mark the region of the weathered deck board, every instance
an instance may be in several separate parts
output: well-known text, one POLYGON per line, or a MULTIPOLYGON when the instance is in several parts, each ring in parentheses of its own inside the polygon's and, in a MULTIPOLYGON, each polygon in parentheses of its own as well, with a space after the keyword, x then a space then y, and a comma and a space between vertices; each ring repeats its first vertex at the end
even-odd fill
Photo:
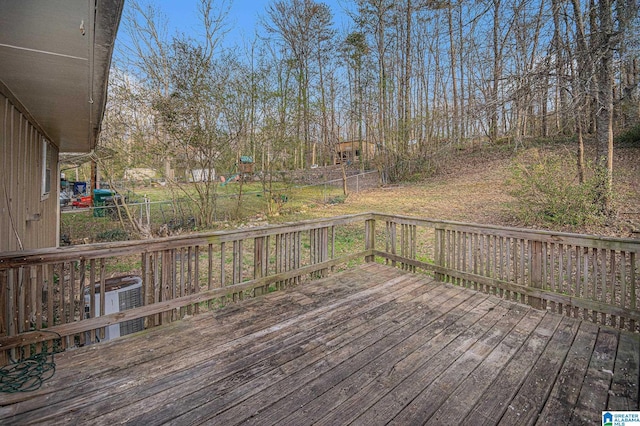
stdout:
MULTIPOLYGON (((274 336, 273 347, 280 349, 276 356, 258 356, 253 359, 245 357, 237 362, 237 369, 232 371, 227 370, 205 381, 186 384, 183 389, 184 396, 168 402, 148 416, 144 417, 144 424, 154 424, 169 416, 180 416, 179 423, 192 424, 205 414, 214 415, 218 412, 242 401, 258 391, 282 380, 295 381, 301 374, 298 369, 303 366, 324 361, 330 354, 324 346, 334 345, 344 351, 354 351, 356 346, 350 346, 351 340, 381 323, 377 333, 382 333, 391 322, 410 315, 409 311, 395 310, 384 312, 368 303, 359 310, 357 305, 346 299, 342 304, 344 308, 343 316, 336 308, 324 312, 312 311, 307 316, 314 319, 299 325, 308 328, 305 333, 307 337, 302 341, 290 341, 284 332, 274 336), (211 394, 222 396, 211 401, 211 394), (203 410, 192 410, 201 406, 203 410)), ((410 277, 403 277, 407 285, 401 293, 420 287, 420 283, 410 277)), ((392 295, 381 295, 380 303, 403 295, 396 292, 392 295)), ((166 399, 167 395, 160 395, 160 400, 166 399)), ((143 401, 142 410, 147 402, 143 401)))
MULTIPOLYGON (((326 395, 335 403, 339 401, 341 391, 334 388, 343 382, 352 379, 349 385, 356 388, 384 374, 392 363, 387 359, 399 356, 405 348, 409 336, 424 330, 432 324, 431 318, 436 319, 443 313, 467 299, 468 295, 456 298, 459 293, 457 288, 454 292, 442 292, 431 299, 438 310, 427 312, 419 311, 405 322, 399 322, 389 326, 385 332, 375 334, 376 341, 371 340, 363 342, 371 345, 365 346, 354 342, 349 346, 363 348, 348 359, 339 354, 333 357, 327 357, 329 361, 328 366, 336 365, 329 370, 327 368, 317 369, 316 372, 304 386, 282 386, 282 392, 289 392, 282 402, 274 404, 271 400, 263 402, 255 412, 248 424, 274 423, 280 421, 285 424, 299 424, 315 420, 314 416, 323 413, 328 407, 320 402, 307 408, 319 396, 326 395), (399 351, 391 350, 403 345, 399 351)), ((420 297, 417 302, 425 299, 420 297)))
POLYGON ((486 391, 488 385, 500 375, 506 365, 512 358, 539 324, 545 315, 544 312, 531 309, 524 312, 524 316, 520 321, 504 338, 491 353, 487 355, 478 367, 470 373, 448 397, 446 401, 440 406, 433 416, 434 421, 442 419, 453 424, 460 424, 469 413, 475 403, 486 391))
POLYGON ((542 320, 511 360, 500 372, 496 379, 492 382, 461 423, 465 425, 491 425, 497 422, 511 406, 511 402, 530 373, 536 362, 560 323, 561 316, 546 314, 542 320))
POLYGON ((603 409, 638 410, 639 336, 564 317, 460 287, 437 284, 428 277, 377 264, 366 265, 284 291, 230 305, 211 314, 204 314, 120 339, 67 352, 56 356, 57 372, 39 391, 16 395, 0 394, 0 424, 7 424, 219 424, 366 424, 544 424, 561 421, 566 424, 597 422, 603 409))
MULTIPOLYGON (((64 393, 59 387, 50 403, 74 398, 79 394, 89 397, 88 392, 96 393, 96 403, 91 406, 85 406, 84 401, 78 401, 83 410, 97 412, 104 406, 110 411, 122 404, 132 404, 136 401, 143 401, 141 405, 153 408, 144 402, 144 396, 153 396, 162 391, 170 392, 184 381, 194 381, 193 370, 204 369, 208 373, 195 378, 207 381, 207 374, 220 374, 220 370, 211 367, 221 364, 233 369, 238 358, 242 364, 251 365, 243 356, 259 357, 262 339, 271 342, 268 336, 283 329, 287 332, 305 330, 312 324, 300 320, 312 315, 303 313, 301 318, 297 303, 292 300, 282 306, 281 297, 276 297, 278 307, 275 311, 284 311, 274 319, 266 315, 254 321, 255 315, 274 313, 269 305, 270 299, 260 298, 246 304, 244 309, 239 309, 237 305, 229 307, 232 312, 220 311, 220 321, 200 323, 203 317, 196 317, 186 321, 171 324, 167 329, 172 331, 166 333, 161 330, 153 330, 143 337, 144 343, 121 344, 119 350, 126 355, 126 363, 117 363, 112 370, 104 367, 111 365, 107 351, 94 352, 78 360, 83 369, 93 358, 95 370, 92 380, 86 382, 86 386, 67 385, 64 393), (138 365, 139 381, 131 382, 130 372, 138 365), (104 387, 117 388, 108 397, 104 397, 104 387), (287 329, 286 326, 293 318, 297 319, 296 328, 287 329), (195 328, 183 329, 186 323, 196 320, 195 328), (219 328, 220 322, 226 324, 230 318, 234 318, 229 327, 219 328), (180 344, 176 346, 175 335, 180 336, 180 344), (131 395, 126 394, 130 388, 136 391, 131 395), (147 352, 154 355, 145 357, 147 352)), ((349 312, 356 307, 342 299, 353 285, 353 274, 347 274, 341 278, 341 286, 331 290, 324 289, 321 285, 305 288, 307 292, 318 294, 321 310, 337 315, 336 305, 340 305, 342 311, 349 312), (328 293, 330 303, 323 307, 321 303, 328 293)), ((375 283, 384 283, 381 289, 373 286, 364 292, 360 292, 355 303, 365 303, 369 292, 382 291, 396 283, 392 278, 412 279, 394 270, 379 276, 375 283)), ((60 406, 59 414, 45 406, 39 411, 46 411, 51 418, 67 413, 71 407, 77 417, 79 407, 60 406)), ((276 350, 278 345, 268 344, 266 350, 276 350)), ((384 294, 389 300, 393 300, 393 294, 384 294)), ((33 413, 35 419, 41 413, 33 413)), ((74 354, 80 351, 63 354, 74 354)))
POLYGON ((388 392, 372 407, 357 419, 357 423, 368 424, 381 422, 385 424, 391 420, 431 383, 435 380, 478 341, 478 336, 482 336, 509 311, 506 307, 509 303, 501 304, 496 300, 489 299, 477 307, 478 315, 475 322, 470 326, 465 328, 452 342, 445 346, 446 350, 441 350, 426 363, 416 370, 399 385, 395 387, 393 392, 388 392))
POLYGON ((617 330, 607 329, 601 329, 597 337, 595 345, 577 403, 571 418, 571 424, 579 425, 588 423, 592 417, 593 407, 601 407, 606 405, 609 397, 608 392, 611 386, 619 334, 617 330))
POLYGON ((545 405, 552 387, 561 368, 579 327, 580 323, 569 318, 563 318, 544 350, 538 358, 530 373, 516 395, 511 401, 500 422, 504 425, 515 425, 530 424, 535 421, 541 407, 545 405))
POLYGON ((434 356, 437 350, 453 340, 467 326, 471 326, 478 316, 473 314, 474 310, 484 299, 470 297, 469 293, 463 293, 455 297, 468 297, 454 309, 446 313, 402 342, 400 350, 387 352, 377 359, 329 390, 296 413, 291 418, 303 417, 312 420, 320 418, 316 423, 332 425, 352 421, 365 411, 376 401, 386 394, 385 389, 396 385, 409 376, 423 363, 434 356))
POLYGON ((588 368, 591 355, 593 351, 598 331, 598 327, 592 323, 583 322, 575 338, 565 361, 563 367, 558 376, 545 407, 538 420, 538 424, 556 424, 558 418, 567 419, 571 418, 573 407, 575 407, 588 368))
POLYGON ((636 334, 623 333, 620 337, 618 352, 616 359, 613 381, 609 398, 609 408, 613 410, 626 411, 632 411, 640 409, 639 402, 639 390, 637 384, 637 378, 640 377, 640 335, 636 334))

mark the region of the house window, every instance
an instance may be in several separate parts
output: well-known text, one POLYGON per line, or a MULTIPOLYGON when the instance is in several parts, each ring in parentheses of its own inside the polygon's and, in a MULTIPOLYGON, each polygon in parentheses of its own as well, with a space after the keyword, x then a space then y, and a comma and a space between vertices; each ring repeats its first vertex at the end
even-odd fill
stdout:
POLYGON ((41 200, 44 200, 48 198, 51 191, 52 175, 52 151, 49 142, 45 139, 43 139, 42 146, 42 171, 41 200))

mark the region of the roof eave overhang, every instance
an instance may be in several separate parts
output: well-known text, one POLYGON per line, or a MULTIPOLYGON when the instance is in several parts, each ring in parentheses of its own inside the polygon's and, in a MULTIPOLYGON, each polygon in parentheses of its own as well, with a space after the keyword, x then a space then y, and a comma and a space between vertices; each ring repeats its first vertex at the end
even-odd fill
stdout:
POLYGON ((106 103, 108 78, 116 35, 125 0, 49 0, 45 2, 37 0, 0 0, 0 67, 0 89, 36 126, 41 132, 63 152, 89 152, 96 144, 106 103))

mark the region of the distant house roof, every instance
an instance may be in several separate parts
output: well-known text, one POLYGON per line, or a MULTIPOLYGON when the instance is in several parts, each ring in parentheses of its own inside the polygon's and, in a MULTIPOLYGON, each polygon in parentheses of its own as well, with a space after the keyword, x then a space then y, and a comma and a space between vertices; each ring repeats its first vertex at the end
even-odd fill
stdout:
POLYGON ((64 152, 85 152, 94 149, 104 112, 108 77, 114 43, 125 0, 0 0, 0 91, 10 98, 14 98, 45 135, 64 152))

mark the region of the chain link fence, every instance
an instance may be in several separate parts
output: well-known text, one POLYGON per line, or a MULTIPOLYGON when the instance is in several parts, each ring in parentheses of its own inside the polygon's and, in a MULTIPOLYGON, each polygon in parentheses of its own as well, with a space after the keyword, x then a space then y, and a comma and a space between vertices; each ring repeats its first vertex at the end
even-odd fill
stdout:
MULTIPOLYGON (((63 209, 61 216, 61 245, 124 240, 139 238, 141 234, 151 237, 164 236, 207 229, 201 222, 200 207, 197 202, 186 198, 158 201, 152 201, 145 197, 141 201, 129 202, 117 201, 111 204, 79 209, 63 209)), ((294 215, 300 211, 316 205, 342 203, 346 198, 344 191, 345 185, 348 193, 355 193, 379 186, 377 170, 349 175, 345 179, 333 179, 314 184, 285 183, 268 190, 260 188, 256 191, 256 185, 243 184, 241 193, 217 194, 212 202, 212 215, 214 224, 222 224, 231 222, 265 218, 269 215, 294 215)))

